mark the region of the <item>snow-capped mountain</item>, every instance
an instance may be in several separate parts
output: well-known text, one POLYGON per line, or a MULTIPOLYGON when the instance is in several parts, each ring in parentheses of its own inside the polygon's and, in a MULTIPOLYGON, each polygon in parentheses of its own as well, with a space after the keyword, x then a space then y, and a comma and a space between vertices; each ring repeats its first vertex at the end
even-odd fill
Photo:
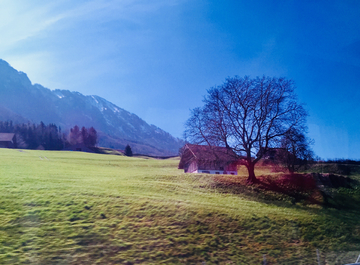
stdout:
POLYGON ((179 139, 175 138, 168 133, 153 125, 148 124, 136 115, 127 111, 104 99, 98 96, 86 96, 78 92, 71 92, 67 90, 50 90, 38 84, 33 85, 25 73, 19 72, 10 66, 6 61, 0 60, 0 120, 12 120, 15 122, 23 122, 27 121, 36 122, 53 123, 61 127, 65 131, 75 125, 89 127, 93 126, 99 133, 99 145, 101 146, 122 149, 129 143, 135 153, 139 153, 155 155, 176 155, 183 142, 179 139))

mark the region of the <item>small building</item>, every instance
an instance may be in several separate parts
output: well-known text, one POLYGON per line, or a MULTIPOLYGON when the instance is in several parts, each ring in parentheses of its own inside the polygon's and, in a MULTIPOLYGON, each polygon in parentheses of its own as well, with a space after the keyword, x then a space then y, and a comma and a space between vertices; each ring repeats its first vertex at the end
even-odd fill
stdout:
POLYGON ((203 145, 186 144, 183 148, 181 158, 178 169, 184 169, 184 173, 197 173, 220 174, 226 174, 237 175, 237 170, 239 159, 237 155, 230 149, 223 147, 203 145))
POLYGON ((289 157, 294 156, 285 148, 268 148, 266 152, 264 153, 263 158, 265 160, 266 160, 270 161, 275 162, 279 160, 279 158, 285 157, 289 157))
POLYGON ((263 159, 274 161, 275 161, 278 154, 281 150, 281 148, 268 148, 264 154, 263 157, 263 159))
POLYGON ((15 133, 0 133, 0 148, 15 148, 16 146, 16 140, 15 133))

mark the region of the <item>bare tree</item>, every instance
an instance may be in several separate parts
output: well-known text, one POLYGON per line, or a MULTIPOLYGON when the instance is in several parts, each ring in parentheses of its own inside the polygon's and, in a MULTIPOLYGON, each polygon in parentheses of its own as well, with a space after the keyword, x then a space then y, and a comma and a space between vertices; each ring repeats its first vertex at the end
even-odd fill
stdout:
POLYGON ((276 160, 284 164, 290 172, 294 172, 299 170, 303 166, 307 165, 308 162, 314 160, 314 155, 311 149, 310 150, 310 145, 313 144, 313 140, 309 139, 305 134, 305 128, 303 131, 299 131, 294 128, 290 128, 285 134, 281 140, 281 147, 276 155, 276 160))
POLYGON ((294 81, 283 78, 274 78, 266 77, 251 79, 248 77, 241 78, 237 76, 233 78, 228 78, 224 84, 210 89, 204 99, 204 106, 193 110, 191 116, 186 123, 185 135, 187 136, 187 140, 192 143, 214 145, 230 148, 238 154, 244 156, 244 163, 248 170, 248 182, 252 183, 256 181, 254 169, 256 164, 263 156, 270 147, 279 147, 283 136, 292 128, 302 131, 305 126, 306 118, 307 114, 302 105, 297 103, 297 99, 294 90, 294 81))
POLYGON ((76 124, 73 129, 72 127, 70 130, 70 131, 68 139, 68 142, 72 145, 79 144, 77 143, 82 143, 81 131, 80 130, 78 126, 76 124))
POLYGON ((76 124, 73 129, 71 127, 70 132, 68 137, 68 141, 70 145, 81 144, 83 144, 89 147, 94 147, 97 143, 98 139, 97 132, 92 126, 88 129, 84 127, 80 130, 78 126, 76 124))

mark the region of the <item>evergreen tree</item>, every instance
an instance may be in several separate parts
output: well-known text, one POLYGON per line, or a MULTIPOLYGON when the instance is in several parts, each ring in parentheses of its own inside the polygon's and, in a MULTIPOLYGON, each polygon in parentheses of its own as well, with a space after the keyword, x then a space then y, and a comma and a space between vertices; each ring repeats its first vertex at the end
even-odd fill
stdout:
POLYGON ((87 139, 88 146, 94 147, 97 143, 98 139, 97 132, 92 126, 90 129, 89 127, 87 139))
POLYGON ((85 146, 89 146, 88 131, 85 127, 82 127, 81 131, 81 135, 82 141, 85 146))
POLYGON ((125 148, 124 153, 126 156, 130 156, 130 158, 133 154, 130 146, 129 143, 125 148))

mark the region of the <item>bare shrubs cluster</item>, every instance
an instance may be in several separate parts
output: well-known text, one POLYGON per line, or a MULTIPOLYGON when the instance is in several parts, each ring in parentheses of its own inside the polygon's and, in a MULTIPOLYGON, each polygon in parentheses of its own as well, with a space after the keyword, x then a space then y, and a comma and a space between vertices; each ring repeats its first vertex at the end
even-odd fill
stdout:
POLYGON ((89 147, 93 147, 96 145, 97 141, 97 131, 92 127, 88 128, 82 127, 80 131, 80 129, 76 124, 74 127, 70 129, 70 132, 67 138, 68 143, 69 145, 84 144, 84 145, 89 147))

